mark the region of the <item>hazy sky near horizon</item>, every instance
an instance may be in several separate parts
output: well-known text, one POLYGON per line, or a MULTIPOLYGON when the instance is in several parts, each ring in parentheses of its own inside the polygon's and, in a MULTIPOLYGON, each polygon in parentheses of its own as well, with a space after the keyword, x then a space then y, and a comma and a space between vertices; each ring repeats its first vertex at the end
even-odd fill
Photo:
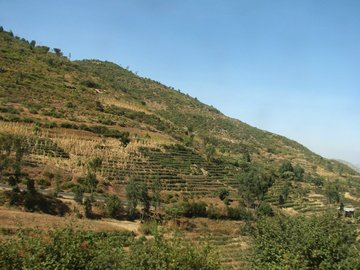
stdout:
POLYGON ((38 0, 0 0, 0 24, 7 30, 12 30, 14 34, 47 46, 61 48, 65 55, 71 54, 71 59, 93 59, 108 60, 137 71, 139 75, 151 78, 173 87, 219 109, 227 115, 241 120, 256 127, 280 134, 300 142, 315 152, 329 158, 340 158, 360 165, 360 1, 354 0, 341 1, 327 0, 217 0, 122 0, 117 1, 103 0, 54 1, 38 0))

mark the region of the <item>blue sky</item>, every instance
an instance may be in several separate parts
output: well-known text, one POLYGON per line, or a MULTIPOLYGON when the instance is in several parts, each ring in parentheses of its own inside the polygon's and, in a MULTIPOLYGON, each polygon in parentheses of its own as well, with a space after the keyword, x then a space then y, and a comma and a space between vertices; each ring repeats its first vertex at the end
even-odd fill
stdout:
POLYGON ((61 48, 67 56, 70 52, 72 59, 94 58, 111 61, 130 68, 142 76, 149 77, 187 93, 210 105, 214 105, 227 115, 241 120, 259 128, 271 131, 296 140, 325 157, 344 159, 360 165, 360 5, 358 0, 337 1, 329 0, 236 0, 196 0, 122 0, 117 1, 103 0, 54 1, 38 0, 0 0, 0 25, 22 37, 36 40, 38 44, 61 48))

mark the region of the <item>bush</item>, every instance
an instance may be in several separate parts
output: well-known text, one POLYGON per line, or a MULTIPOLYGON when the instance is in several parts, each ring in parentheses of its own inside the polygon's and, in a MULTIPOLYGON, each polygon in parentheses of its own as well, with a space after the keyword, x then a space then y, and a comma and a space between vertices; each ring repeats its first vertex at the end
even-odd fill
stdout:
POLYGON ((91 88, 100 88, 100 85, 93 81, 89 80, 83 80, 85 81, 81 81, 81 84, 84 86, 91 88))
POLYGON ((232 220, 252 220, 253 218, 253 216, 251 212, 245 208, 239 207, 227 207, 227 217, 232 220))
POLYGON ((329 270, 338 269, 360 269, 360 262, 359 251, 355 248, 356 238, 355 228, 346 224, 344 220, 335 215, 325 214, 326 215, 307 217, 288 217, 282 216, 271 218, 266 218, 260 219, 256 226, 253 250, 251 257, 252 265, 252 269, 325 269, 329 270))
POLYGON ((209 245, 194 245, 194 243, 177 238, 166 239, 158 233, 155 234, 155 239, 149 240, 142 238, 135 240, 133 234, 128 232, 104 233, 74 231, 71 227, 53 231, 43 234, 39 231, 32 231, 28 233, 21 231, 15 236, 5 241, 3 239, 0 248, 0 269, 8 270, 13 269, 67 269, 71 270, 80 269, 125 269, 132 270, 165 269, 173 270, 178 269, 200 269, 215 270, 220 269, 220 263, 219 256, 209 245), (129 247, 126 252, 124 247, 129 247))
POLYGON ((167 269, 171 270, 180 269, 205 269, 210 270, 221 269, 219 256, 212 248, 207 245, 197 245, 192 242, 184 240, 180 238, 174 238, 166 241, 161 235, 156 234, 154 240, 146 241, 144 239, 140 239, 130 246, 129 256, 127 260, 128 264, 126 269, 133 270, 162 269, 167 269))
POLYGON ((199 202, 184 202, 182 205, 182 212, 185 217, 206 217, 207 215, 206 208, 207 206, 205 202, 201 202, 201 201, 199 202))
POLYGON ((222 188, 218 190, 217 189, 217 194, 222 201, 228 196, 229 196, 230 193, 229 192, 226 188, 222 188))
POLYGON ((221 209, 217 208, 212 204, 208 207, 207 212, 207 214, 208 218, 213 219, 222 219, 226 218, 226 216, 221 209))
POLYGON ((259 206, 257 210, 258 215, 263 216, 272 216, 274 215, 273 211, 271 207, 268 203, 264 202, 262 202, 259 206))

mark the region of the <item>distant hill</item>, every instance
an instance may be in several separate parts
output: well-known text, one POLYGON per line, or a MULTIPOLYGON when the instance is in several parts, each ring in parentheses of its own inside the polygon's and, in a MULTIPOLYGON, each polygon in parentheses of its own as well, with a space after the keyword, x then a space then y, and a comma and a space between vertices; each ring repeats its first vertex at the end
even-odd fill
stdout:
POLYGON ((356 171, 360 173, 360 165, 355 165, 349 162, 343 160, 337 159, 337 161, 342 163, 346 165, 356 171))

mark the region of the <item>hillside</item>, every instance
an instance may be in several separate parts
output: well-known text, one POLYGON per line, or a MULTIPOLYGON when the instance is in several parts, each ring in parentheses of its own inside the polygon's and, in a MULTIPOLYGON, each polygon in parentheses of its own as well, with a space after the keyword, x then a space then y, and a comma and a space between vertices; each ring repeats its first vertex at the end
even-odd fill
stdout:
POLYGON ((346 165, 352 169, 357 172, 360 172, 360 169, 358 165, 355 165, 349 162, 342 160, 337 160, 337 161, 346 165))
MULTIPOLYGON (((204 201, 208 210, 214 206, 213 218, 237 220, 243 218, 230 213, 229 209, 245 206, 250 215, 256 215, 263 202, 276 211, 293 214, 322 212, 330 208, 335 209, 342 203, 357 209, 360 205, 360 174, 339 161, 325 159, 298 143, 282 136, 258 129, 240 121, 226 116, 215 108, 172 88, 147 78, 140 77, 131 71, 113 63, 97 60, 70 61, 60 50, 36 45, 35 41, 29 42, 3 30, 0 33, 0 142, 4 144, 0 154, 10 157, 9 164, 1 163, 0 180, 5 189, 14 175, 22 189, 29 179, 34 180, 36 188, 46 195, 54 192, 64 204, 64 198, 73 198, 79 188, 87 195, 95 196, 95 201, 100 204, 112 193, 126 201, 126 189, 130 182, 144 183, 151 188, 151 195, 155 194, 154 183, 160 183, 161 189, 159 202, 163 204, 161 214, 178 216, 171 206, 190 201, 204 201), (18 139, 15 144, 6 148, 7 136, 18 139), (226 200, 218 194, 224 189, 226 200), (95 184, 91 187, 87 181, 94 180, 95 184), (18 155, 19 148, 25 151, 18 155)), ((232 226, 238 221, 211 221, 206 229, 203 220, 199 220, 193 234, 201 240, 212 230, 211 240, 222 247, 222 264, 238 269, 241 259, 234 255, 237 249, 247 249, 244 240, 232 226), (217 228, 224 225, 223 231, 217 228)), ((67 211, 78 214, 75 202, 66 202, 67 211)), ((45 198, 50 204, 62 203, 50 196, 45 198)), ((57 207, 51 210, 51 214, 63 215, 57 207)), ((101 207, 96 206, 95 212, 101 217, 101 207)), ((0 198, 0 203, 6 205, 3 194, 0 198)), ((40 207, 34 211, 47 213, 40 207)), ((195 236, 187 232, 189 237, 195 236)))
POLYGON ((74 166, 76 160, 85 164, 90 155, 99 156, 105 160, 101 172, 105 180, 121 183, 131 176, 150 179, 155 176, 162 178, 170 190, 191 190, 196 193, 198 182, 207 182, 208 188, 199 187, 199 192, 209 192, 218 186, 228 185, 236 189, 236 179, 242 171, 238 164, 248 155, 252 162, 273 172, 277 171, 283 159, 303 167, 308 175, 332 178, 358 175, 351 168, 336 161, 325 159, 313 153, 305 147, 284 137, 254 128, 238 120, 227 117, 214 108, 178 91, 149 79, 139 77, 130 71, 112 63, 97 60, 71 61, 62 55, 60 50, 56 53, 49 52, 49 47, 30 45, 27 41, 17 38, 6 32, 0 34, 1 48, 1 60, 0 87, 2 132, 12 132, 28 137, 29 143, 33 145, 30 158, 33 164, 51 166, 51 162, 61 163, 56 166, 68 173, 81 173, 81 166, 74 166), (117 139, 127 135, 128 131, 130 140, 129 145, 121 147, 117 139))

